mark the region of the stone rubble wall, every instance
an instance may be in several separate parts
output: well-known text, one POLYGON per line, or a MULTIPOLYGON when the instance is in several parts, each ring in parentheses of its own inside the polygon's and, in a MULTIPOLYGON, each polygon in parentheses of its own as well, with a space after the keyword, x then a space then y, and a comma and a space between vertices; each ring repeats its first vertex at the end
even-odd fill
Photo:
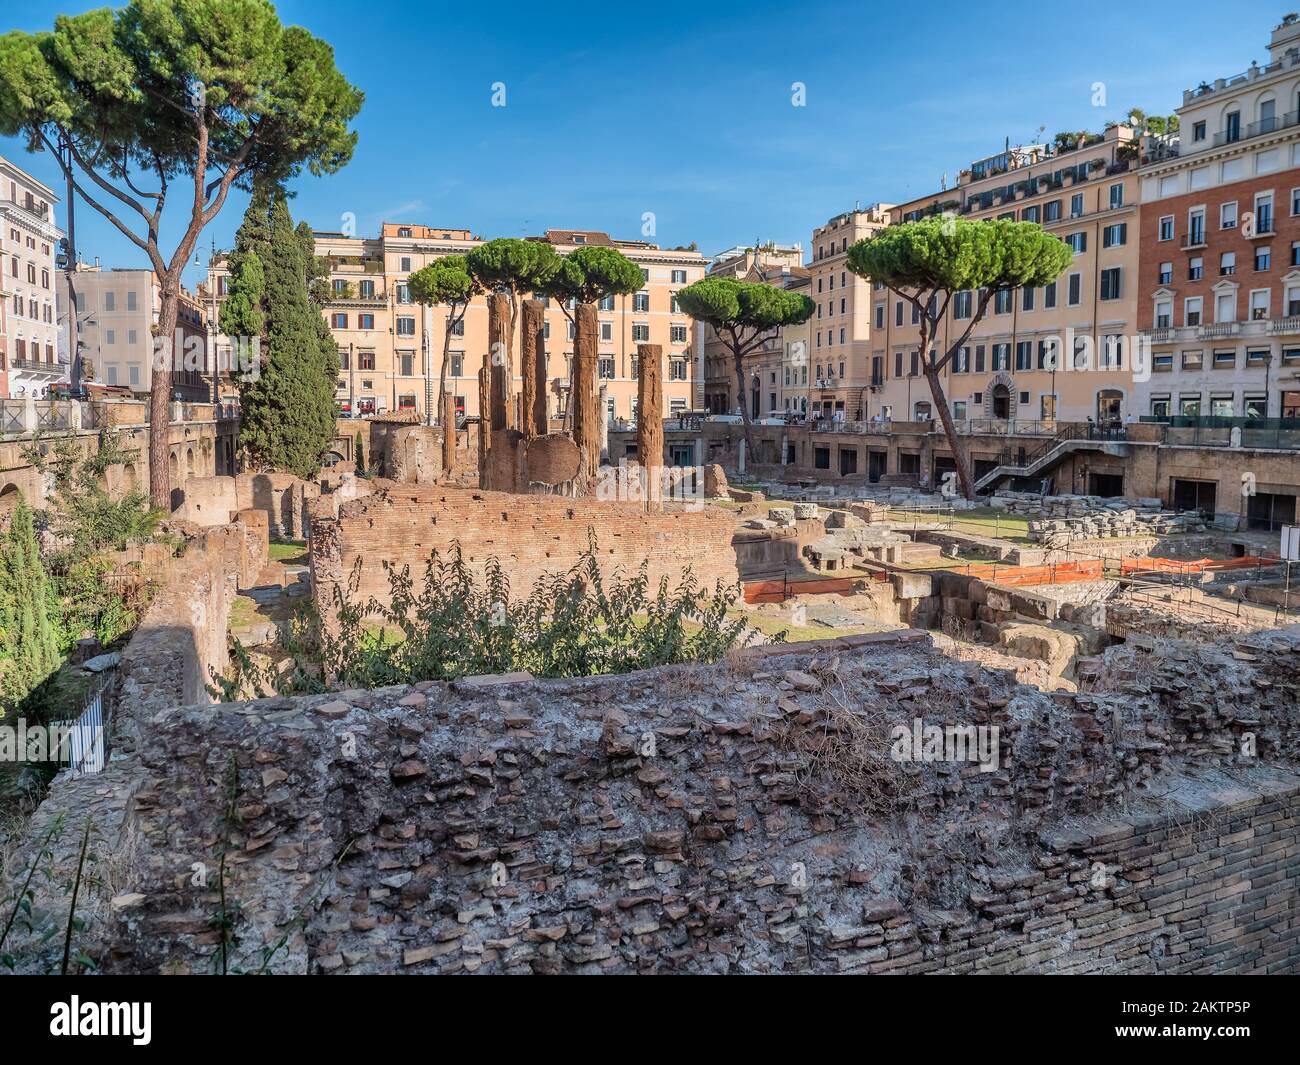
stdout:
POLYGON ((470 681, 163 711, 152 721, 134 760, 134 797, 125 815, 133 845, 106 928, 91 950, 106 972, 212 972, 220 943, 215 868, 226 850, 228 912, 235 913, 232 969, 303 973, 632 972, 1295 972, 1300 970, 1300 776, 1300 632, 1292 628, 1219 647, 1177 644, 1152 652, 1117 647, 1104 658, 1105 691, 1048 694, 1016 685, 1007 673, 944 659, 913 632, 756 650, 713 667, 671 667, 616 677, 509 683, 470 681), (850 752, 883 747, 890 723, 996 724, 999 767, 849 758, 850 752), (846 706, 867 717, 882 737, 826 757, 825 741, 846 731, 846 706), (206 889, 194 883, 195 863, 210 871, 206 889))

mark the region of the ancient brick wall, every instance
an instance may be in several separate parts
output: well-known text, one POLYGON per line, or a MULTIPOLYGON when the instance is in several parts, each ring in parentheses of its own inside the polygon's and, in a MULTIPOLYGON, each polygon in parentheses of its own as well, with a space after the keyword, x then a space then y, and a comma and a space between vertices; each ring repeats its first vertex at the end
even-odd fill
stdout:
POLYGON ((207 703, 211 669, 222 673, 228 665, 227 631, 230 612, 237 590, 253 586, 267 561, 267 518, 262 511, 241 512, 236 522, 224 527, 211 529, 186 545, 183 555, 167 560, 155 574, 156 587, 147 612, 122 653, 119 668, 122 686, 113 741, 137 742, 141 723, 156 711, 179 705, 207 703))
POLYGON ((409 567, 418 577, 434 549, 444 557, 459 543, 466 563, 480 573, 489 557, 499 559, 516 595, 527 595, 540 576, 568 571, 588 547, 589 531, 596 535, 601 566, 630 575, 646 560, 652 589, 664 575, 674 586, 688 568, 711 590, 717 580, 729 585, 739 580, 731 542, 735 521, 729 513, 713 508, 646 514, 638 504, 488 492, 451 487, 393 486, 362 499, 340 503, 335 517, 319 506, 314 514, 310 550, 315 598, 322 611, 329 613, 336 584, 347 582, 360 562, 358 597, 387 599, 389 584, 383 561, 409 567))
MULTIPOLYGON (((971 663, 952 663, 927 648, 921 633, 885 634, 754 652, 716 667, 672 667, 619 677, 499 684, 470 681, 176 710, 155 718, 133 758, 100 781, 135 788, 121 819, 117 897, 87 948, 106 972, 211 972, 218 953, 216 870, 220 850, 228 851, 227 908, 234 917, 233 969, 287 972, 1190 972, 1300 972, 1300 731, 1300 633, 1283 631, 1220 647, 1176 645, 1160 654, 1114 649, 1105 692, 1047 695, 971 663), (998 725, 999 765, 885 763, 882 772, 817 753, 844 730, 848 705, 875 729, 914 718, 998 725), (213 871, 205 885, 190 875, 196 863, 213 871)), ((58 783, 32 831, 84 796, 74 781, 58 783)))

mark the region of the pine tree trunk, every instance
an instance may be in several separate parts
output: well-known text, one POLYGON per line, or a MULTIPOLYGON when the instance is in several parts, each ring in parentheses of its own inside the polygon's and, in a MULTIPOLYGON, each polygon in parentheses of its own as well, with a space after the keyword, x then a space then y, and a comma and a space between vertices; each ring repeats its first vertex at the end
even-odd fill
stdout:
POLYGON ((662 345, 639 344, 638 352, 637 454, 645 481, 644 496, 647 510, 658 512, 662 509, 663 425, 662 360, 662 345))
POLYGON ((166 275, 160 281, 160 313, 154 336, 153 366, 151 374, 149 458, 151 504, 170 514, 172 507, 169 460, 170 454, 170 411, 172 370, 175 358, 175 333, 177 324, 179 276, 166 275))
POLYGON ((938 372, 927 365, 925 373, 954 460, 963 497, 968 500, 974 500, 975 494, 968 456, 962 439, 957 433, 939 377, 938 372))
POLYGON ((598 323, 596 306, 592 302, 577 305, 575 318, 574 365, 573 393, 571 399, 574 415, 574 438, 582 452, 589 476, 594 479, 599 465, 601 435, 599 421, 599 405, 596 387, 598 363, 598 323))

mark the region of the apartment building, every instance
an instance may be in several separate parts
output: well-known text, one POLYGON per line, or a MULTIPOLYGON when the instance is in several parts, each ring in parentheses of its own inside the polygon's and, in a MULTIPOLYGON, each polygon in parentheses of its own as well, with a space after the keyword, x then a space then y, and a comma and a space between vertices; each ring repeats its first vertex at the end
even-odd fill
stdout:
MULTIPOLYGON (((1005 219, 1036 222, 1073 248, 1073 261, 1056 283, 997 293, 956 358, 945 367, 940 380, 956 421, 1041 422, 1046 428, 1060 420, 1119 424, 1128 415, 1137 302, 1139 133, 1127 125, 1111 125, 1101 135, 1058 139, 1056 143, 1018 146, 977 161, 958 173, 957 186, 894 207, 890 215, 896 224, 945 213, 974 220, 1005 219)), ((872 286, 872 318, 875 331, 871 351, 872 383, 879 388, 876 410, 886 419, 921 421, 937 416, 919 350, 920 310, 882 286, 872 286)), ((945 352, 968 327, 983 293, 955 293, 931 348, 945 352)))
POLYGON ((60 299, 55 257, 63 233, 55 223, 54 205, 59 201, 51 189, 6 159, 0 157, 0 283, 6 303, 3 328, 3 395, 17 398, 46 395, 51 385, 68 379, 68 363, 59 352, 58 304, 60 299))
MULTIPOLYGON (((764 338, 762 346, 746 357, 746 398, 751 418, 757 419, 792 410, 807 409, 809 326, 805 323, 764 338)), ((808 295, 811 274, 803 264, 802 245, 769 242, 751 247, 737 246, 715 255, 709 264, 708 275, 793 289, 808 295)), ((740 414, 734 360, 729 348, 710 326, 703 329, 703 387, 699 407, 715 414, 740 414)))
MULTIPOLYGON (((152 269, 104 269, 97 265, 77 264, 74 276, 78 322, 78 339, 83 361, 83 379, 88 383, 126 387, 143 395, 151 391, 154 363, 154 332, 161 310, 161 288, 152 269)), ((198 298, 182 288, 172 362, 171 392, 174 400, 201 402, 211 398, 212 390, 204 312, 198 298)))
POLYGON ((890 223, 892 205, 879 204, 838 214, 812 232, 809 295, 817 306, 810 323, 811 342, 809 350, 809 410, 829 420, 838 415, 846 421, 868 420, 875 411, 871 401, 875 385, 870 355, 878 332, 873 323, 870 283, 847 270, 847 250, 855 243, 875 234, 890 223))
POLYGON ((1140 325, 1151 340, 1153 372, 1135 391, 1139 414, 1155 416, 1300 417, 1300 18, 1289 14, 1272 32, 1267 63, 1183 92, 1178 138, 1160 158, 1151 158, 1141 171, 1140 325))
MULTIPOLYGON (((427 404, 436 402, 448 309, 413 303, 407 282, 412 273, 443 256, 467 253, 484 241, 467 230, 385 222, 378 237, 364 238, 329 232, 316 232, 316 254, 328 260, 331 297, 323 312, 339 347, 340 371, 336 396, 340 412, 360 416, 409 410, 423 416, 427 404)), ((664 398, 666 414, 688 410, 702 352, 694 322, 680 310, 674 293, 704 276, 707 261, 697 252, 614 238, 603 232, 553 229, 534 239, 550 242, 561 255, 588 244, 616 248, 643 269, 646 285, 636 293, 604 299, 599 303, 599 378, 608 419, 615 423, 635 420, 637 396, 637 344, 661 344, 665 358, 664 398)), ((461 414, 479 416, 477 375, 488 347, 487 299, 476 297, 456 329, 449 352, 448 387, 461 414)), ((561 305, 547 299, 544 324, 548 361, 546 389, 551 416, 562 416, 568 407, 574 329, 561 305)), ((210 269, 207 290, 223 299, 228 274, 223 257, 216 257, 210 269)), ((514 391, 523 387, 517 363, 514 391)))

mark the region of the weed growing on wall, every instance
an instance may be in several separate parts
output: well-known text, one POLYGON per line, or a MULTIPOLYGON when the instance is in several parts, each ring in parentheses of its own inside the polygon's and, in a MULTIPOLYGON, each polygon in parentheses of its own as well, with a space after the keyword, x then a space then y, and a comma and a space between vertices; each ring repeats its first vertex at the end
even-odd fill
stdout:
POLYGON ((325 626, 309 607, 282 630, 278 638, 279 666, 235 643, 227 676, 213 676, 212 695, 223 700, 377 686, 524 670, 541 677, 567 677, 617 673, 683 662, 712 662, 755 635, 744 620, 727 616, 741 595, 739 586, 704 589, 688 569, 675 588, 665 579, 652 589, 644 562, 634 575, 601 573, 594 535, 586 552, 568 572, 543 578, 523 597, 515 596, 497 558, 487 560, 481 580, 465 562, 457 544, 445 557, 433 552, 419 580, 405 567, 387 566, 391 602, 355 600, 356 574, 347 591, 336 589, 333 625, 325 626))

